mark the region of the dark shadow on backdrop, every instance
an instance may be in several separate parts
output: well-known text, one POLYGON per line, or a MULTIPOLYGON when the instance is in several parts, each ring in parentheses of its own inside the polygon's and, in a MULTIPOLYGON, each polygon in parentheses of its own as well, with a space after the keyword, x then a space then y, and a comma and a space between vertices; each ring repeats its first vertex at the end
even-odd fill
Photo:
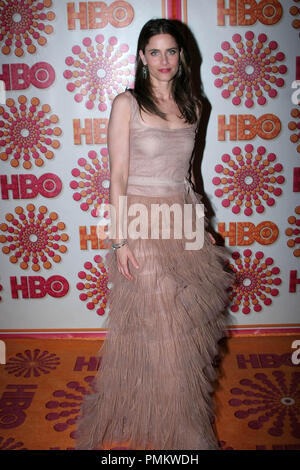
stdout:
POLYGON ((207 210, 207 216, 209 223, 209 230, 213 235, 216 240, 218 245, 225 245, 224 240, 219 233, 213 229, 210 222, 211 218, 215 216, 211 203, 204 190, 204 184, 201 169, 202 162, 206 141, 207 129, 212 107, 203 90, 203 86, 200 72, 202 63, 202 59, 198 44, 194 36, 186 24, 183 23, 178 20, 172 20, 180 31, 185 39, 187 47, 187 50, 190 56, 190 63, 192 78, 193 93, 202 102, 202 112, 196 138, 194 154, 192 161, 192 169, 195 179, 195 190, 203 196, 203 203, 207 210))
MULTIPOLYGON (((225 246, 225 241, 221 235, 215 231, 211 224, 211 220, 215 215, 211 202, 205 193, 202 173, 201 168, 206 141, 207 129, 212 107, 204 92, 201 77, 201 72, 202 58, 199 46, 193 34, 187 26, 187 25, 177 20, 173 20, 176 26, 180 31, 185 39, 188 53, 190 57, 190 64, 192 79, 192 87, 194 95, 202 102, 202 112, 196 136, 194 152, 189 171, 193 171, 195 182, 195 190, 203 196, 202 201, 206 209, 206 214, 209 224, 208 231, 214 236, 217 245, 223 246, 227 253, 229 259, 231 254, 231 250, 225 246)), ((226 336, 218 341, 219 351, 214 360, 214 365, 218 374, 219 380, 225 372, 220 366, 224 357, 229 351, 227 339, 232 336, 229 330, 226 336)), ((228 316, 228 323, 232 322, 232 318, 226 308, 223 315, 228 316)), ((234 274, 233 270, 228 265, 225 270, 234 274)), ((220 386, 218 379, 215 384, 215 392, 220 386)), ((214 161, 215 155, 212 155, 212 165, 214 161)))

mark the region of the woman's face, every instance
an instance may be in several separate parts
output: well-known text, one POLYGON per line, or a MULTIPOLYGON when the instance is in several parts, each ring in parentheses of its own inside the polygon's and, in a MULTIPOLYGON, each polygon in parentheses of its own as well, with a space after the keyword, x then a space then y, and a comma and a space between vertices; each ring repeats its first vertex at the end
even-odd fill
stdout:
POLYGON ((169 34, 158 34, 151 37, 145 48, 145 55, 141 49, 139 52, 143 64, 148 66, 150 77, 162 81, 169 81, 173 79, 178 70, 180 55, 179 49, 175 39, 169 34))

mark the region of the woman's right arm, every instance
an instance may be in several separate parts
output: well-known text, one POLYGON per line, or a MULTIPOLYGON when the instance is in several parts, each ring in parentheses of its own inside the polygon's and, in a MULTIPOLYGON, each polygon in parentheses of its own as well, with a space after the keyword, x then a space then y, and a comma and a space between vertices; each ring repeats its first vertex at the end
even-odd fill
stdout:
POLYGON ((126 194, 129 166, 129 142, 130 98, 125 92, 118 95, 114 100, 112 105, 110 117, 108 125, 108 146, 110 165, 110 204, 113 205, 116 211, 116 227, 115 238, 111 239, 113 243, 117 243, 126 237, 123 231, 124 213, 119 218, 119 196, 125 196, 126 194), (119 227, 119 222, 121 222, 121 226, 119 227))
MULTIPOLYGON (((129 161, 130 157, 129 148, 129 133, 130 111, 130 97, 127 92, 123 92, 116 97, 113 102, 108 127, 108 147, 110 163, 110 204, 114 206, 116 213, 116 228, 115 237, 111 239, 113 243, 117 243, 125 238, 124 227, 124 218, 128 215, 119 209, 119 196, 126 196, 129 168, 129 161)), ((126 243, 116 250, 117 262, 119 272, 131 281, 133 277, 129 270, 128 263, 129 259, 135 267, 139 268, 137 261, 126 243)))

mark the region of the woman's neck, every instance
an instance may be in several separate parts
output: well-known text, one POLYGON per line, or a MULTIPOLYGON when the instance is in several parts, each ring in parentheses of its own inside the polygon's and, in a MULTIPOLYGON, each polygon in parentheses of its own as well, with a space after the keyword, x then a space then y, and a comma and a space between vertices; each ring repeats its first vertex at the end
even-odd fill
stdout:
POLYGON ((164 82, 159 84, 153 83, 152 85, 152 89, 154 96, 158 101, 163 102, 167 102, 173 100, 172 91, 171 92, 172 82, 164 82))

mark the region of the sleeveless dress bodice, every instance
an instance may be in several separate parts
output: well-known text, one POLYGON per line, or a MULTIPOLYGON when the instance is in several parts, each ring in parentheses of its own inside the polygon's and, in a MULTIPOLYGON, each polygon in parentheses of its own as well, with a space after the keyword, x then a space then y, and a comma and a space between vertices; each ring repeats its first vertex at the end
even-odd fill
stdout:
POLYGON ((127 194, 133 194, 149 196, 169 196, 170 194, 182 191, 188 183, 186 179, 195 142, 195 135, 197 127, 197 123, 185 127, 172 129, 161 127, 153 127, 144 123, 140 114, 138 104, 134 96, 130 93, 131 110, 130 125, 130 155, 129 172, 127 190, 127 194))

